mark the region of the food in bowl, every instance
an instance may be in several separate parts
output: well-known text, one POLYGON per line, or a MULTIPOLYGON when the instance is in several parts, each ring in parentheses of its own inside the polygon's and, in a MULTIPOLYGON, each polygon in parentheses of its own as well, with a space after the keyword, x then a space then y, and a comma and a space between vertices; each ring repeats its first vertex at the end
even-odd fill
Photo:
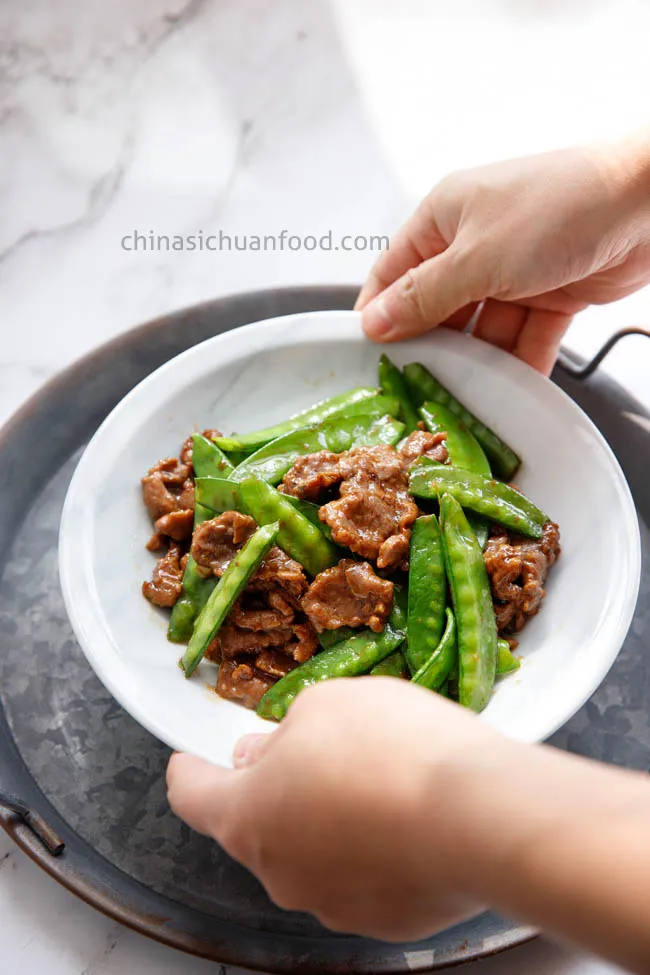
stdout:
POLYGON ((217 693, 256 710, 261 717, 280 720, 303 687, 327 678, 368 674, 405 678, 480 712, 488 703, 497 677, 518 669, 515 635, 542 606, 546 574, 560 553, 559 527, 510 483, 521 463, 514 451, 464 407, 425 367, 415 362, 401 371, 383 355, 379 367, 380 388, 361 387, 327 400, 271 428, 225 437, 213 428, 187 438, 178 457, 161 459, 142 479, 143 497, 155 527, 147 548, 162 553, 142 594, 156 606, 172 609, 167 636, 173 642, 188 644, 180 665, 189 678, 203 657, 218 663, 217 693))

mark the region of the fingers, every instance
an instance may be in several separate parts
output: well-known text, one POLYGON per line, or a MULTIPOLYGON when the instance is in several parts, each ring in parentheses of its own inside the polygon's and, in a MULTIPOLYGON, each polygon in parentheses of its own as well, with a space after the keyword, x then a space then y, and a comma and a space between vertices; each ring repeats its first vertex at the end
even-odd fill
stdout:
POLYGON ((556 360, 562 338, 572 321, 572 315, 564 313, 531 308, 528 313, 526 321, 518 337, 513 351, 515 355, 545 375, 550 375, 556 360))
POLYGON ((473 330, 473 335, 508 352, 513 352, 522 329, 527 319, 529 308, 519 304, 488 299, 485 303, 476 325, 473 330))
POLYGON ((419 335, 444 322, 466 305, 482 300, 480 281, 476 272, 477 264, 467 260, 460 250, 451 245, 446 251, 410 270, 365 306, 362 315, 363 328, 370 339, 384 342, 400 340, 419 335))
POLYGON ((233 796, 237 772, 217 766, 195 756, 185 754, 175 753, 170 760, 167 771, 167 796, 172 810, 195 830, 206 835, 217 835, 220 823, 233 796))
POLYGON ((390 242, 389 249, 383 252, 373 266, 355 304, 355 310, 361 310, 375 297, 400 278, 409 270, 445 250, 449 242, 444 239, 438 227, 434 216, 433 194, 422 202, 411 217, 390 242))
POLYGON ((545 375, 549 375, 556 361, 562 337, 570 325, 573 316, 567 313, 510 302, 505 302, 489 299, 485 303, 477 324, 473 331, 474 335, 515 355, 545 375))
POLYGON ((236 769, 242 769, 257 764, 272 744, 274 739, 274 734, 252 734, 242 737, 236 744, 233 753, 233 761, 236 769))

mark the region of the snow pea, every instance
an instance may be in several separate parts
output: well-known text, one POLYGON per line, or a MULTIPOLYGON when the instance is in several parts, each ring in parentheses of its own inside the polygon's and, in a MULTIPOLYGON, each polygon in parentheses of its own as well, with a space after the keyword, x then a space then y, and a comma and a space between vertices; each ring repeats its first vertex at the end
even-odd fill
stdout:
POLYGON ((497 676, 501 676, 512 672, 518 669, 521 665, 521 661, 512 653, 508 641, 504 639, 499 639, 497 645, 497 676))
MULTIPOLYGON (((449 464, 453 467, 491 477, 491 471, 489 463, 483 449, 464 422, 446 406, 433 402, 426 402, 420 409, 420 414, 430 432, 435 433, 446 432, 445 445, 449 454, 449 464)), ((481 548, 485 547, 489 533, 489 525, 486 519, 472 512, 468 516, 468 520, 475 531, 481 548)))
POLYGON ((412 433, 418 426, 419 418, 417 410, 412 400, 408 386, 401 370, 383 353, 380 358, 378 370, 380 386, 386 395, 397 397, 400 405, 399 418, 404 422, 406 435, 412 433))
POLYGON ((406 657, 412 674, 418 673, 434 652, 442 637, 445 623, 446 581, 440 530, 436 516, 432 514, 418 517, 413 527, 410 546, 410 568, 408 580, 408 612, 406 657))
MULTIPOLYGON (((167 637, 170 642, 177 643, 187 643, 191 636, 195 620, 205 604, 217 581, 216 577, 203 578, 194 560, 190 555, 183 577, 181 595, 173 607, 168 626, 167 637)), ((203 522, 214 517, 214 512, 196 502, 195 507, 194 526, 195 528, 203 522)))
MULTIPOLYGON (((168 627, 167 636, 171 643, 185 643, 190 639, 195 620, 205 604, 217 582, 216 577, 203 578, 194 560, 190 555, 183 577, 183 587, 181 595, 172 609, 168 627)), ((213 442, 200 434, 193 434, 193 466, 196 477, 207 477, 214 476, 225 479, 233 469, 232 464, 213 442)), ((194 528, 213 517, 215 512, 197 502, 195 505, 194 528)))
POLYGON ((277 522, 260 527, 249 539, 228 565, 209 597, 196 621, 191 639, 181 662, 186 678, 190 677, 218 632, 222 624, 230 612, 235 602, 277 539, 280 531, 280 526, 277 522))
POLYGON ((411 473, 409 491, 417 497, 434 499, 444 492, 452 495, 462 506, 501 524, 515 532, 534 538, 540 538, 547 516, 528 499, 509 485, 470 472, 456 470, 443 465, 418 464, 411 473))
POLYGON ((239 485, 231 479, 212 477, 198 477, 195 481, 195 500, 200 504, 216 513, 221 513, 228 510, 242 511, 242 506, 239 485))
POLYGON ((195 477, 210 476, 227 478, 235 468, 232 463, 213 441, 200 434, 193 434, 193 451, 192 455, 195 477))
POLYGON ((334 646, 358 634, 360 629, 347 626, 342 626, 338 628, 330 630, 324 630, 318 634, 318 639, 321 646, 324 650, 329 650, 334 646))
POLYGON ((255 519, 258 524, 279 523, 278 545, 290 556, 300 562, 308 573, 313 576, 338 562, 340 558, 340 550, 283 495, 271 486, 256 478, 250 477, 239 484, 239 493, 243 510, 255 519))
POLYGON ((483 711, 490 699, 496 676, 497 648, 497 630, 489 580, 481 550, 459 502, 446 492, 440 499, 440 520, 446 569, 448 577, 457 629, 458 659, 458 695, 460 704, 477 712, 483 711))
POLYGON ((264 718, 279 721, 284 717, 296 696, 308 686, 327 679, 359 676, 367 673, 399 647, 405 637, 406 616, 403 598, 400 591, 396 587, 396 599, 389 619, 382 633, 364 630, 324 651, 298 666, 269 689, 258 704, 257 713, 264 718))
POLYGON ((456 628, 453 611, 448 607, 446 611, 446 624, 444 632, 436 648, 429 658, 412 678, 412 682, 431 690, 438 690, 447 680, 457 660, 457 651, 456 628))
POLYGON ((404 425, 390 415, 390 411, 398 412, 397 399, 380 396, 364 401, 368 406, 368 413, 351 416, 343 415, 319 424, 292 431, 268 443, 247 457, 231 474, 232 479, 240 481, 252 475, 271 484, 278 484, 299 457, 324 450, 340 453, 355 446, 369 446, 379 444, 395 444, 403 432, 404 425))
POLYGON ((437 380, 426 367, 419 363, 413 363, 404 367, 403 372, 413 400, 419 406, 428 401, 437 402, 447 407, 462 420, 482 446, 491 464, 494 473, 505 480, 510 480, 519 468, 521 459, 497 434, 483 423, 457 400, 450 391, 437 380))
POLYGON ((292 431, 312 424, 319 423, 331 416, 343 413, 350 415, 358 412, 363 401, 377 396, 378 389, 370 387, 358 387, 320 402, 285 421, 276 425, 246 434, 238 434, 227 437, 217 438, 215 442, 226 453, 237 451, 253 452, 269 442, 292 431))
POLYGON ((387 676, 404 679, 408 679, 409 675, 409 670, 402 652, 398 650, 391 654, 378 664, 373 667, 369 672, 370 676, 387 676))

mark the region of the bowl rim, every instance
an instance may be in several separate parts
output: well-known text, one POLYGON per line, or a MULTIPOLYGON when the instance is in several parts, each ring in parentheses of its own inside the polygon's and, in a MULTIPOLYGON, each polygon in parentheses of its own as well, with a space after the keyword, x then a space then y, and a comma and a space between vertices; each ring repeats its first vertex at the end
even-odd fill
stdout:
MULTIPOLYGON (((360 313, 346 310, 322 310, 277 316, 243 325, 212 337, 174 356, 143 379, 119 401, 99 426, 79 460, 68 489, 61 518, 59 536, 59 573, 64 603, 75 635, 89 663, 101 681, 129 714, 156 737, 178 751, 195 751, 183 735, 175 733, 140 707, 137 694, 122 677, 128 675, 128 669, 113 649, 114 644, 105 627, 96 625, 104 622, 89 557, 88 544, 82 562, 78 561, 79 530, 73 519, 83 502, 84 479, 103 438, 117 420, 157 386, 170 397, 214 369, 214 360, 205 352, 233 345, 233 358, 282 346, 262 339, 271 335, 272 326, 290 328, 300 321, 309 319, 309 328, 300 334, 300 343, 362 339, 360 313), (329 322, 326 332, 316 326, 329 322)), ((641 577, 641 540, 636 510, 629 486, 618 461, 607 441, 587 414, 556 384, 517 358, 469 334, 445 328, 434 331, 435 341, 456 347, 465 342, 482 364, 497 365, 525 384, 545 388, 545 395, 554 398, 594 435, 609 462, 610 470, 624 518, 620 533, 627 541, 626 577, 619 589, 618 615, 608 640, 609 650, 593 656, 579 694, 563 695, 560 701, 549 702, 545 721, 539 721, 529 734, 516 736, 522 741, 535 742, 547 739, 584 705, 602 682, 618 655, 634 614, 641 577)), ((277 727, 269 722, 268 733, 277 727)))

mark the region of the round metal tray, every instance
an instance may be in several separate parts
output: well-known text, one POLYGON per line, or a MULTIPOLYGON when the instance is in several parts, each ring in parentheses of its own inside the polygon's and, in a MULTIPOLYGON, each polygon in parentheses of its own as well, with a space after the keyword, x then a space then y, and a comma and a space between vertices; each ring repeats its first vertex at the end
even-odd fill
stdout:
MULTIPOLYGON (((270 902, 256 880, 212 842, 191 832, 168 811, 163 775, 169 752, 122 711, 93 674, 73 637, 62 602, 57 573, 57 532, 62 503, 78 454, 103 418, 131 387, 167 359, 207 337, 251 321, 305 310, 352 307, 356 288, 302 288, 263 292, 221 299, 144 325, 95 351, 45 386, 4 428, 0 439, 0 824, 39 865, 69 889, 103 912, 162 942, 225 963, 279 973, 362 973, 431 971, 486 956, 532 938, 535 930, 489 913, 418 944, 398 946, 330 933, 309 916, 281 911, 270 902)), ((598 377, 581 380, 570 375, 568 365, 554 377, 595 420, 616 451, 632 487, 642 523, 644 570, 640 601, 625 647, 606 681, 590 701, 553 739, 554 744, 592 757, 637 768, 650 767, 650 721, 646 705, 650 666, 644 650, 648 639, 648 524, 650 501, 644 470, 650 431, 650 416, 617 386, 598 377)))

